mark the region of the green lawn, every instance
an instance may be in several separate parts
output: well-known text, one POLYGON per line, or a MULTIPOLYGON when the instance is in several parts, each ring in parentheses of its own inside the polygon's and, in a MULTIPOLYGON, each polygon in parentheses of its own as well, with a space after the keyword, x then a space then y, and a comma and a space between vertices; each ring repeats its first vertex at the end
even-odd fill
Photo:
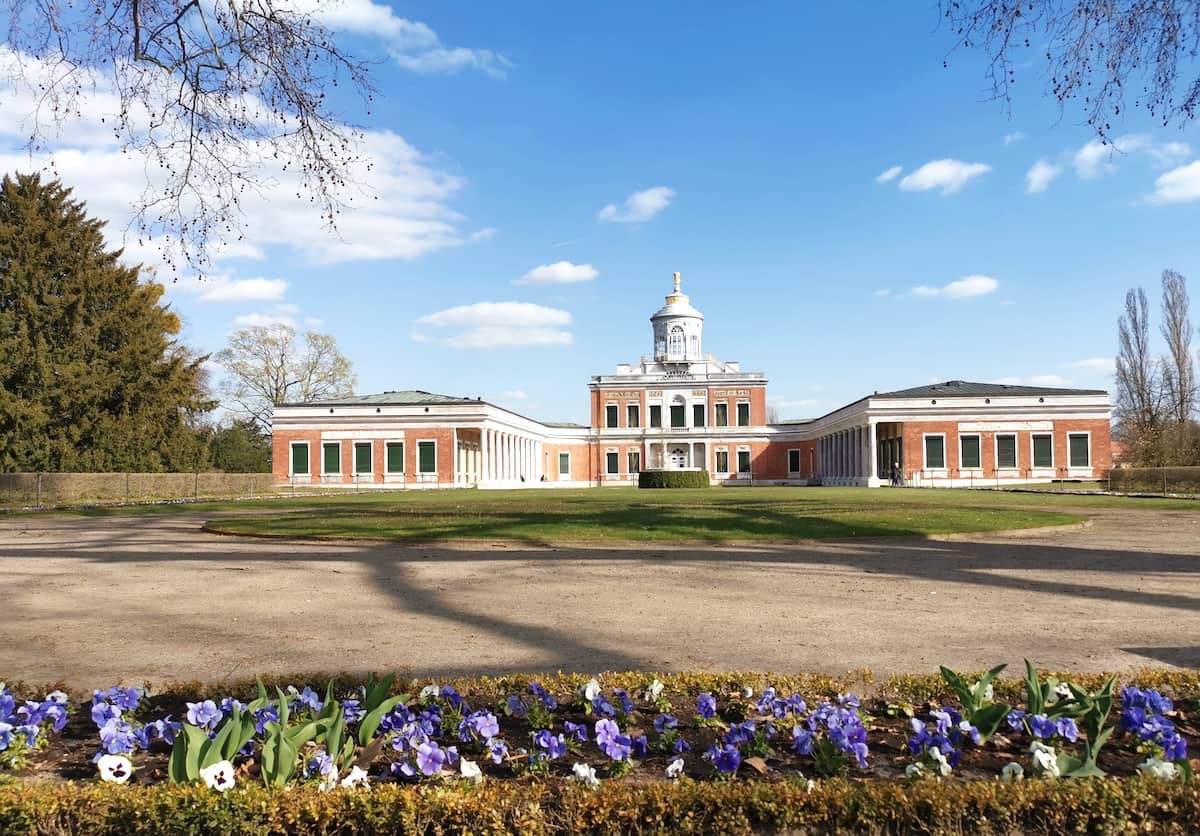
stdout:
MULTIPOLYGON (((859 489, 855 488, 774 488, 640 491, 631 487, 581 490, 432 491, 288 500, 253 506, 273 513, 217 517, 208 522, 209 531, 300 537, 364 538, 418 542, 464 539, 504 540, 531 543, 791 541, 879 536, 924 535, 1016 529, 1082 522, 1087 516, 1069 512, 1070 503, 1054 502, 1068 497, 1026 495, 1013 502, 1014 495, 964 491, 859 489)), ((207 506, 210 511, 251 508, 250 503, 224 503, 207 506)))

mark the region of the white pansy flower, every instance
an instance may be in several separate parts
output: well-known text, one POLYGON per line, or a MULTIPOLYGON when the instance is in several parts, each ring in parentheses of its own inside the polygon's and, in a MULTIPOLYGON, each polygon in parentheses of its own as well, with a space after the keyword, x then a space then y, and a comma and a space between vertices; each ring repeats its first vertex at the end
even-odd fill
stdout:
MULTIPOLYGON (((994 699, 994 690, 993 686, 990 682, 983 691, 983 699, 990 702, 994 699)), ((981 681, 977 681, 973 686, 972 691, 979 688, 981 681)))
POLYGON ((670 762, 666 768, 666 773, 667 777, 673 779, 677 778, 683 773, 684 763, 683 758, 676 758, 670 762))
POLYGON ((750 686, 743 686, 742 694, 745 699, 749 699, 753 697, 754 693, 754 689, 750 686))
POLYGON ((915 762, 908 765, 905 770, 905 774, 906 778, 913 779, 922 777, 924 773, 924 767, 919 763, 915 762))
POLYGON ((484 779, 483 773, 476 762, 462 758, 460 761, 460 773, 463 778, 468 780, 473 784, 480 784, 484 779))
POLYGON ((369 787, 368 771, 356 765, 351 768, 350 773, 340 781, 340 786, 348 788, 361 787, 369 787))
POLYGON ((593 678, 580 688, 580 693, 586 701, 591 702, 601 695, 602 691, 600 684, 597 679, 593 678))
POLYGON ((436 684, 430 684, 422 689, 419 695, 419 700, 424 701, 430 699, 436 699, 440 694, 440 687, 436 684))
POLYGON ((600 782, 596 775, 595 769, 588 764, 584 763, 575 763, 572 768, 573 775, 573 779, 581 783, 587 787, 595 787, 599 786, 600 782))
POLYGON ((327 772, 322 774, 322 779, 319 785, 319 792, 329 792, 338 786, 338 771, 334 768, 330 768, 327 772))
POLYGON ((951 774, 952 768, 943 753, 937 748, 931 748, 927 752, 938 774, 944 777, 951 774))
MULTIPOLYGON (((46 700, 52 701, 59 704, 66 704, 68 701, 68 695, 60 690, 55 690, 46 695, 46 700)), ((2 683, 0 683, 0 688, 2 688, 2 683)))
POLYGON ((100 777, 103 782, 122 784, 129 780, 133 772, 133 767, 131 761, 123 755, 106 754, 101 757, 97 763, 100 777))
POLYGON ((647 688, 644 695, 645 700, 649 702, 653 702, 657 700, 664 690, 664 685, 656 677, 647 688))
POLYGON ((1034 740, 1029 749, 1033 769, 1036 773, 1056 778, 1061 776, 1054 748, 1034 740))
POLYGON ((1168 761, 1164 761, 1155 757, 1151 757, 1144 762, 1138 765, 1137 769, 1144 774, 1148 775, 1160 780, 1169 781, 1173 781, 1179 777, 1179 769, 1175 763, 1168 761))
POLYGON ((1009 782, 1022 780, 1024 777, 1024 770, 1020 763, 1014 762, 1009 762, 1002 768, 1001 773, 1002 779, 1009 782))
POLYGON ((235 785, 234 769, 232 764, 227 760, 223 760, 200 770, 199 775, 209 788, 224 792, 231 788, 235 785))

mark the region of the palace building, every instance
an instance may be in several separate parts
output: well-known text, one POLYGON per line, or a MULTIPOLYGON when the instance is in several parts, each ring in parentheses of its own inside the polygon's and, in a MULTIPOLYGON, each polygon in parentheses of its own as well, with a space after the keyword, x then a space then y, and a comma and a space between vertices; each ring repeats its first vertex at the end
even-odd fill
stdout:
POLYGON ((905 484, 951 487, 1098 478, 1111 466, 1110 403, 1105 391, 950 381, 869 395, 816 419, 768 422, 765 374, 703 354, 703 315, 682 292, 677 272, 673 291, 652 317, 653 353, 589 381, 591 426, 542 422, 484 401, 409 390, 276 407, 273 418, 273 458, 276 477, 283 483, 416 488, 621 485, 636 484, 641 469, 690 469, 708 472, 713 483, 732 485, 769 484, 888 485, 896 474, 905 484))

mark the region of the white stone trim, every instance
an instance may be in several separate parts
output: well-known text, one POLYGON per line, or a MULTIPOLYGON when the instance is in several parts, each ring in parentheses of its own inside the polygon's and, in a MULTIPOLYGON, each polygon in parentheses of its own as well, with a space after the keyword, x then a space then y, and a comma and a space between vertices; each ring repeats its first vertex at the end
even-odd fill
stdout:
POLYGON ((365 476, 373 479, 374 473, 374 440, 369 439, 365 440, 352 440, 351 470, 354 477, 357 481, 361 477, 365 476), (365 445, 370 449, 369 462, 369 469, 364 472, 358 470, 358 449, 360 445, 365 445))
POLYGON ((1055 469, 1055 451, 1054 436, 1053 432, 1036 432, 1030 434, 1029 445, 1030 457, 1029 459, 1030 465, 1028 469, 1032 473, 1053 473, 1055 469), (1038 466, 1035 459, 1034 448, 1035 438, 1049 436, 1050 440, 1051 461, 1049 466, 1038 466))
POLYGON ((1086 430, 1069 430, 1065 432, 1066 437, 1067 467, 1069 473, 1086 471, 1090 474, 1094 466, 1094 456, 1092 452, 1091 437, 1091 432, 1086 430), (1087 450, 1088 462, 1084 465, 1073 465, 1071 461, 1071 449, 1070 440, 1072 436, 1078 436, 1080 435, 1085 436, 1087 440, 1087 450))
POLYGON ((1011 471, 1015 473, 1019 471, 1019 434, 1015 431, 1010 432, 1006 431, 998 431, 993 434, 994 460, 994 465, 993 470, 997 473, 1004 471, 1011 471), (1013 438, 1014 461, 1012 466, 1001 466, 999 462, 999 453, 998 440, 1001 436, 1013 438))
POLYGON ((418 481, 430 481, 428 477, 433 476, 436 480, 441 477, 438 468, 438 443, 437 439, 421 439, 419 438, 415 440, 415 449, 416 477, 418 481), (431 472, 421 470, 421 458, 420 454, 421 446, 423 443, 434 444, 434 470, 431 472))
POLYGON ((964 433, 960 431, 958 434, 958 467, 960 471, 968 471, 981 473, 983 469, 982 433, 977 432, 970 432, 964 433), (977 449, 979 462, 977 465, 968 467, 964 462, 962 442, 967 438, 975 438, 977 443, 977 449))
POLYGON ((307 441, 292 441, 289 443, 288 464, 289 481, 295 481, 298 479, 305 481, 311 481, 313 470, 313 464, 311 454, 311 442, 307 441), (294 457, 292 452, 293 448, 301 446, 306 447, 308 468, 307 472, 298 474, 293 471, 294 457))
POLYGON ((946 474, 948 470, 948 452, 946 448, 946 432, 938 432, 936 433, 923 433, 921 449, 922 451, 922 473, 946 474), (927 456, 927 443, 926 438, 935 437, 940 438, 942 443, 943 465, 939 468, 930 468, 927 456))

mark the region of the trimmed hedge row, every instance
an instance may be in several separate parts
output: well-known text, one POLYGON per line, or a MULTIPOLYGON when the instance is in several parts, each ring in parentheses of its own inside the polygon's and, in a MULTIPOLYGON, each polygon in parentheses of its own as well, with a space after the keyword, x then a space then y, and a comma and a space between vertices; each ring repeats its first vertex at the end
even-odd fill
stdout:
POLYGON ((707 488, 711 485, 708 471, 643 470, 639 473, 638 488, 707 488))
POLYGON ((236 789, 222 795, 202 787, 125 787, 90 785, 0 787, 0 833, 181 834, 291 834, 478 833, 482 834, 731 833, 789 830, 811 833, 996 833, 1133 832, 1186 833, 1200 831, 1200 789, 1195 784, 1167 783, 1134 778, 1125 780, 1026 781, 1019 783, 924 780, 912 783, 827 781, 808 788, 804 781, 699 783, 686 780, 648 785, 608 784, 591 791, 563 781, 539 780, 474 787, 381 785, 370 790, 339 790, 324 794, 311 787, 271 791, 256 787, 236 789))
POLYGON ((1200 467, 1187 467, 1143 468, 1115 468, 1108 472, 1110 490, 1123 492, 1182 493, 1200 493, 1200 467))

